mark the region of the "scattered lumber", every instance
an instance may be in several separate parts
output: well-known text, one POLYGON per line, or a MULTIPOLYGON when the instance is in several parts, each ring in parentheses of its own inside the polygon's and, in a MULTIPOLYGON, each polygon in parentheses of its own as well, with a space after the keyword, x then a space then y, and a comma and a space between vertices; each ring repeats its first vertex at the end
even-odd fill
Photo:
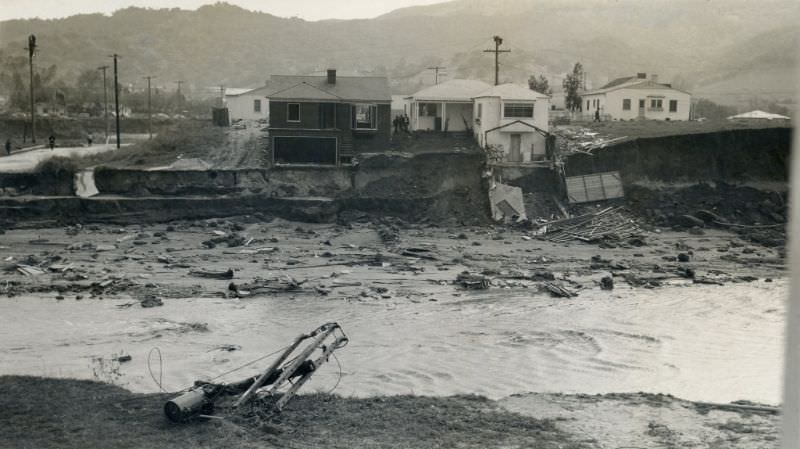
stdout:
POLYGON ((641 229, 638 225, 626 212, 623 207, 609 207, 597 212, 545 223, 537 233, 545 240, 559 243, 563 243, 572 240, 577 240, 591 243, 607 238, 625 239, 641 234, 641 229))
POLYGON ((214 271, 194 270, 190 271, 189 274, 196 277, 199 277, 215 279, 232 279, 234 276, 233 270, 229 268, 227 271, 214 271))
POLYGON ((577 296, 577 293, 566 288, 556 283, 552 282, 543 282, 541 285, 547 290, 555 297, 562 297, 569 298, 577 296))

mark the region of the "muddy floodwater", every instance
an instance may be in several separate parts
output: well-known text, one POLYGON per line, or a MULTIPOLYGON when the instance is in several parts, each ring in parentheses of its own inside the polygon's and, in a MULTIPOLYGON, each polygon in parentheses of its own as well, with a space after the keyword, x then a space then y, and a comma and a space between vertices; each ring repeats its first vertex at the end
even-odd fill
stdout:
MULTIPOLYGON (((336 391, 340 394, 359 396, 393 394, 449 395, 459 393, 474 393, 496 398, 527 391, 592 393, 644 391, 666 393, 693 400, 725 402, 742 399, 778 404, 782 371, 785 280, 719 286, 667 287, 659 289, 619 289, 612 292, 585 292, 578 298, 566 299, 510 290, 448 294, 433 302, 368 302, 295 298, 225 299, 212 298, 169 300, 163 307, 119 309, 126 299, 65 301, 33 296, 0 299, 0 350, 4 355, 0 364, 0 374, 23 374, 60 377, 101 378, 138 392, 158 391, 147 369, 148 352, 154 347, 160 348, 164 367, 160 372, 157 354, 151 354, 151 369, 169 391, 183 388, 198 378, 209 378, 288 344, 299 331, 309 330, 326 321, 339 321, 352 340, 338 355, 343 377, 336 391), (115 353, 133 356, 130 362, 115 365, 110 359, 115 353), (198 328, 191 323, 205 323, 208 329, 198 328), (227 352, 223 344, 241 349, 227 352)), ((334 359, 317 374, 307 390, 326 391, 335 385, 340 371, 334 359)), ((222 379, 233 380, 256 372, 250 367, 222 379)))

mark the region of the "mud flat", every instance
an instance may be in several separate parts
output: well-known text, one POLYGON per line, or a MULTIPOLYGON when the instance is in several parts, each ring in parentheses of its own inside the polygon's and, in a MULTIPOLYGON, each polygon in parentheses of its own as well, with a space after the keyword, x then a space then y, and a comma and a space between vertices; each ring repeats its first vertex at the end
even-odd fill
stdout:
MULTIPOLYGON (((129 414, 132 419, 146 419, 142 432, 168 432, 158 413, 160 396, 139 396, 159 391, 149 372, 162 377, 165 390, 177 391, 197 379, 214 377, 286 344, 295 336, 328 321, 339 321, 352 341, 339 355, 343 371, 328 363, 302 391, 327 393, 339 382, 333 398, 310 395, 300 401, 321 401, 333 416, 343 408, 396 407, 412 417, 434 419, 420 410, 441 407, 433 422, 441 430, 402 428, 422 438, 391 440, 387 429, 353 431, 359 440, 333 439, 335 447, 436 447, 471 441, 461 414, 499 412, 515 440, 489 441, 493 426, 473 430, 482 434, 470 447, 621 447, 641 436, 635 447, 669 447, 696 440, 698 447, 726 447, 773 447, 777 417, 717 410, 706 413, 687 401, 728 402, 740 400, 776 405, 780 399, 785 294, 784 261, 778 248, 758 246, 726 230, 707 229, 701 236, 682 232, 646 232, 639 238, 604 247, 577 242, 560 244, 539 240, 528 230, 497 227, 439 227, 354 216, 347 224, 307 224, 249 216, 129 226, 93 225, 8 230, 0 236, 5 274, 0 289, 0 311, 5 323, 0 330, 0 374, 101 381, 135 392, 134 398, 150 398, 129 414), (638 421, 616 431, 614 419, 636 415, 638 421), (573 294, 568 297, 553 296, 551 283, 573 294), (148 356, 154 346, 162 351, 163 365, 148 356), (541 440, 526 439, 531 428, 539 429, 541 440), (613 279, 613 290, 603 289, 603 278, 613 279), (472 401, 459 396, 475 394, 489 398, 472 401), (119 362, 119 355, 131 355, 131 361, 119 362), (593 416, 608 411, 608 421, 593 416), (536 426, 552 421, 554 428, 536 426)), ((78 447, 79 440, 63 434, 60 445, 42 432, 40 447, 78 447)), ((318 433, 308 439, 291 440, 299 447, 318 447, 318 433)), ((235 380, 258 370, 254 367, 220 380, 235 380)), ((72 381, 51 381, 52 394, 72 381)), ((223 424, 212 424, 214 432, 231 433, 223 424)), ((347 415, 356 423, 370 414, 347 415)), ((298 436, 294 423, 282 431, 298 436)), ((341 429, 341 422, 331 420, 329 429, 341 429)), ((7 376, 5 382, 29 382, 7 376)), ((241 436, 250 445, 251 430, 241 436)), ((273 441, 259 433, 256 441, 273 441)))

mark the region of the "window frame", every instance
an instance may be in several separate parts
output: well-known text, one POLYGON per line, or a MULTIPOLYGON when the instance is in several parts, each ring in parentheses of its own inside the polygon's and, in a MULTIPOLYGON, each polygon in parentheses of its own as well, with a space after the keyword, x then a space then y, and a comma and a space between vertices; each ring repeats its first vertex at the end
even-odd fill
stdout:
POLYGON ((533 119, 535 114, 535 103, 521 103, 503 102, 503 118, 522 119, 533 119), (509 109, 516 110, 526 109, 530 109, 530 115, 508 115, 509 109))
POLYGON ((378 109, 377 104, 371 103, 353 103, 351 109, 352 117, 352 121, 351 125, 353 130, 358 131, 374 131, 378 129, 378 109), (357 116, 357 107, 368 107, 369 121, 369 127, 361 127, 357 125, 364 122, 359 122, 357 116))
POLYGON ((258 99, 253 99, 253 111, 254 113, 258 113, 262 112, 262 106, 261 99, 256 98, 258 99))
POLYGON ((300 123, 301 121, 301 108, 300 103, 287 103, 287 110, 286 119, 287 123, 300 123), (292 106, 296 106, 297 110, 297 119, 292 119, 291 116, 291 110, 292 106))
POLYGON ((672 113, 674 113, 678 112, 678 100, 672 99, 670 100, 669 101, 669 107, 668 111, 672 113), (674 104, 674 109, 673 107, 674 104))
POLYGON ((625 98, 627 99, 623 99, 622 110, 625 111, 630 111, 632 107, 632 100, 629 98, 625 98))

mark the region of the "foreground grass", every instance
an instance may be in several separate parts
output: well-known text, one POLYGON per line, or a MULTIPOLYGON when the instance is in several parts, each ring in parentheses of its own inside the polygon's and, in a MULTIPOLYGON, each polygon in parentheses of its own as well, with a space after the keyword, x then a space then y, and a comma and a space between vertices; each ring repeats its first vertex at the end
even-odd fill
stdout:
POLYGON ((359 399, 320 394, 305 395, 295 398, 279 417, 266 421, 243 417, 176 424, 170 423, 162 414, 163 403, 172 395, 158 394, 134 394, 115 386, 89 381, 13 376, 0 377, 0 444, 1 448, 249 448, 289 447, 294 448, 469 448, 518 447, 537 449, 582 448, 566 435, 557 430, 552 422, 534 419, 502 410, 492 401, 481 397, 461 396, 440 398, 399 396, 359 399))

